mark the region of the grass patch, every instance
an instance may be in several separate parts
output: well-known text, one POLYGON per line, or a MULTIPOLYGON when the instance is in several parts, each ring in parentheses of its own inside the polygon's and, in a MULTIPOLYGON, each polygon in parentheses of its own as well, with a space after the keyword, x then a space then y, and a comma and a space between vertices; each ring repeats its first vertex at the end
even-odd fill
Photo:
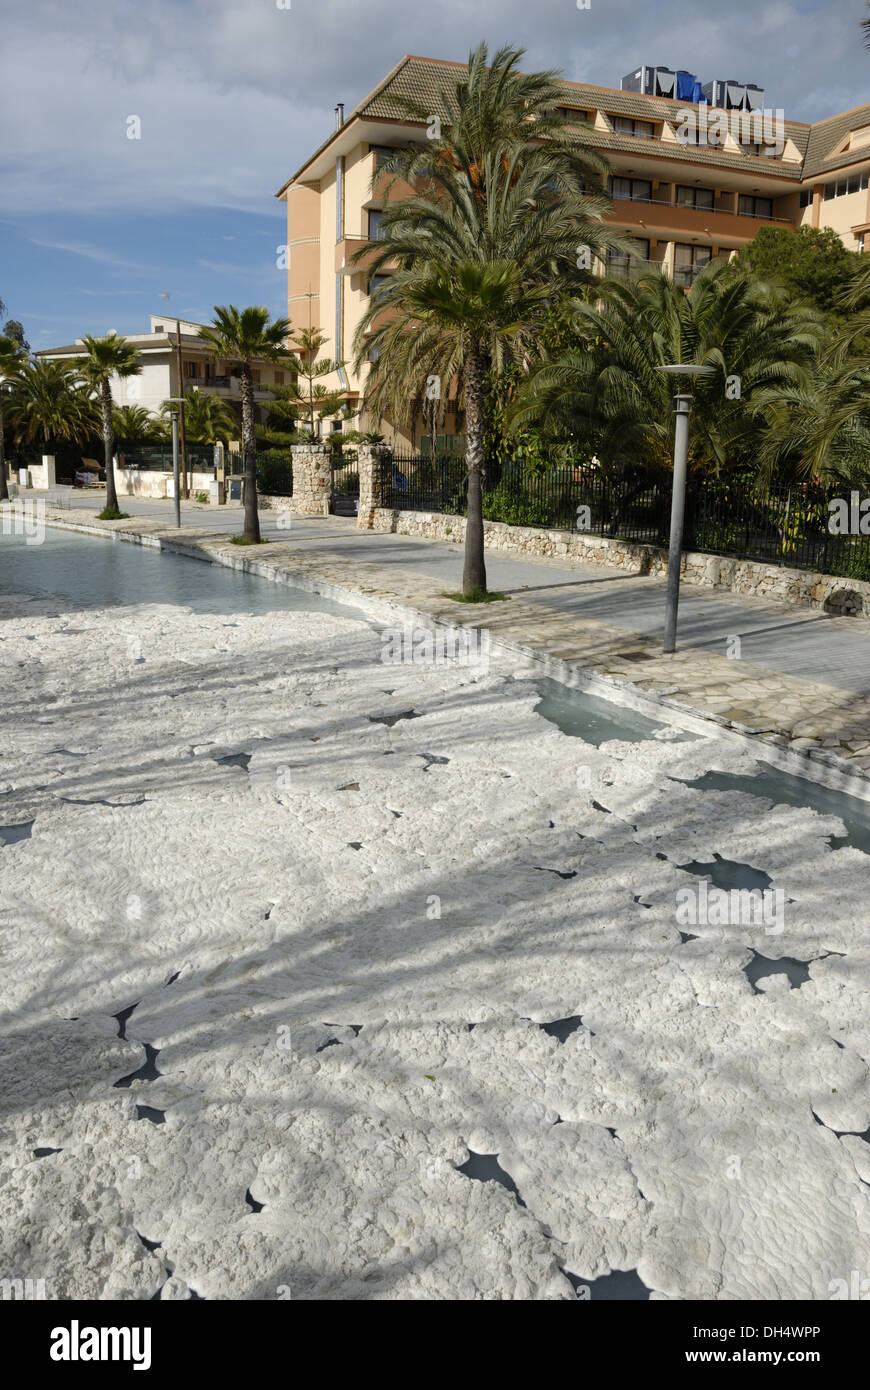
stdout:
POLYGON ((229 538, 232 544, 242 546, 263 544, 262 539, 256 540, 247 539, 244 535, 235 535, 229 538))
POLYGON ((104 520, 116 520, 129 518, 130 514, 123 512, 117 508, 106 506, 101 512, 97 514, 97 519, 104 520))
POLYGON ((509 601, 509 596, 498 591, 488 591, 481 588, 476 588, 467 594, 461 591, 452 593, 444 592, 442 596, 457 602, 466 603, 488 603, 502 601, 509 601))

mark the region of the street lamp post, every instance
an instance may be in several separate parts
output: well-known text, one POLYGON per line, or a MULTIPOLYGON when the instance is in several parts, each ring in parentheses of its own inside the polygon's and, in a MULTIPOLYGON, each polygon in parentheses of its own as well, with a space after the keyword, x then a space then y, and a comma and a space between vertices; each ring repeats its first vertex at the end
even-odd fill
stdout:
MULTIPOLYGON (((679 392, 674 396, 675 412, 675 436, 665 622, 663 649, 665 653, 674 653, 676 646, 677 619, 679 598, 683 527, 684 521, 689 428, 689 420, 692 398, 688 393, 679 392)), ((713 374, 715 369, 709 366, 686 364, 669 364, 655 368, 660 372, 675 376, 696 376, 713 374)))
POLYGON ((174 494, 175 520, 176 529, 181 527, 180 508, 180 478, 179 455, 179 418, 177 412, 171 412, 171 419, 173 460, 174 494))

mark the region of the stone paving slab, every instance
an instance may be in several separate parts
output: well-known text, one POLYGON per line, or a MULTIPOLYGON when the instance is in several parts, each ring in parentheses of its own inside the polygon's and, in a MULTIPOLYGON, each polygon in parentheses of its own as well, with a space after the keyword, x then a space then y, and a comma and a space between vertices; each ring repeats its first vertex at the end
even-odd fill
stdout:
POLYGON ((254 547, 233 546, 226 532, 209 527, 185 525, 183 536, 165 521, 138 517, 116 522, 99 522, 93 514, 49 511, 49 525, 96 534, 114 532, 125 540, 162 547, 265 576, 284 579, 352 602, 356 594, 381 602, 385 614, 391 610, 439 623, 461 624, 488 630, 492 640, 540 661, 599 678, 624 691, 635 691, 650 699, 803 756, 833 772, 870 779, 870 700, 852 691, 782 673, 696 647, 665 655, 651 635, 551 606, 542 592, 529 599, 516 592, 508 601, 464 606, 444 597, 443 580, 394 564, 373 563, 310 544, 289 550, 284 538, 254 547))

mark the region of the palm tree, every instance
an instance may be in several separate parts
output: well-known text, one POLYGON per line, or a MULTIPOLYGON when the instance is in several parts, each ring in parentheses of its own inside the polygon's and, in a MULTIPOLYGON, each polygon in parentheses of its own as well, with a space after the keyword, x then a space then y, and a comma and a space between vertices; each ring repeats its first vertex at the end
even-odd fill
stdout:
POLYGON ((241 382, 242 437, 245 471, 245 511, 243 539, 246 543, 260 543, 260 533, 257 507, 255 414, 252 363, 259 360, 287 363, 290 359, 285 345, 290 329, 289 320, 283 319, 270 320, 270 313, 265 306, 251 306, 240 311, 234 306, 215 306, 215 317, 211 326, 201 330, 200 336, 211 348, 215 355, 234 366, 241 382))
POLYGON ((330 358, 318 358, 318 352, 328 340, 316 326, 298 331, 291 345, 300 356, 292 358, 298 378, 289 386, 282 389, 281 398, 307 414, 309 430, 312 437, 316 434, 315 412, 320 420, 339 412, 345 393, 339 389, 331 389, 324 385, 321 378, 334 374, 343 364, 330 358))
POLYGON ((86 381, 98 396, 101 410, 107 494, 106 506, 102 515, 108 519, 120 516, 114 474, 114 430, 111 379, 113 375, 122 378, 128 378, 142 373, 136 348, 122 337, 113 332, 101 338, 86 336, 82 339, 88 355, 78 360, 77 364, 86 381))
MULTIPOLYGON (((186 394, 184 400, 184 411, 186 439, 194 443, 209 444, 220 442, 227 446, 229 440, 236 437, 238 426, 235 414, 226 400, 212 393, 192 387, 186 394)), ((177 403, 166 400, 160 407, 162 414, 169 415, 177 410, 177 403)))
POLYGON ((54 443, 63 440, 83 442, 99 430, 99 418, 95 403, 74 365, 66 361, 35 359, 21 368, 13 380, 7 411, 17 439, 29 442, 40 440, 48 451, 54 443))
POLYGON ((489 65, 485 44, 469 56, 468 69, 440 99, 446 115, 440 137, 397 157, 394 173, 418 189, 412 197, 385 205, 381 222, 382 240, 356 254, 371 275, 398 268, 372 297, 355 339, 355 369, 377 356, 367 379, 365 402, 373 416, 408 417, 424 383, 438 377, 443 391, 458 384, 465 403, 468 500, 463 587, 464 594, 486 593, 482 506, 486 418, 485 383, 489 367, 499 372, 511 361, 526 366, 536 353, 536 335, 544 320, 547 303, 590 280, 592 259, 624 240, 600 221, 609 203, 601 191, 602 159, 583 145, 580 133, 569 134, 556 111, 565 98, 556 73, 519 74, 521 51, 502 48, 489 65))
POLYGON ((0 335, 0 500, 8 500, 7 471, 5 456, 4 421, 3 412, 3 393, 9 386, 13 386, 27 359, 27 353, 15 340, 5 335, 0 335))
POLYGON ((155 443, 166 438, 166 423, 157 418, 142 406, 127 405, 113 408, 113 419, 114 439, 118 444, 127 445, 139 442, 155 443))
POLYGON ((618 473, 636 469, 664 472, 670 468, 673 433, 672 383, 656 367, 675 362, 709 365, 715 373, 695 384, 689 466, 707 470, 756 464, 758 440, 772 401, 788 389, 805 384, 817 346, 827 332, 821 314, 800 302, 785 303, 782 295, 722 262, 714 262, 698 277, 688 294, 662 275, 650 274, 628 283, 604 282, 593 301, 577 303, 574 322, 576 339, 574 347, 535 368, 521 388, 511 416, 515 427, 535 421, 561 427, 565 434, 584 426, 603 468, 618 473), (739 397, 728 384, 728 378, 737 378, 739 397))

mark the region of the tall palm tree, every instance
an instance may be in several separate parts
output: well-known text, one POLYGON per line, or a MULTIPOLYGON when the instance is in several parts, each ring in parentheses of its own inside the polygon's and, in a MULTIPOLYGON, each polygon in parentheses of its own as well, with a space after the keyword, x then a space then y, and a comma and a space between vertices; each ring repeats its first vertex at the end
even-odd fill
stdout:
MULTIPOLYGON (((229 440, 236 437, 238 424, 235 414, 227 401, 213 393, 192 388, 186 394, 184 400, 184 411, 186 439, 194 443, 209 444, 220 442, 227 446, 229 440)), ((164 401, 160 408, 163 414, 168 415, 177 410, 177 404, 171 401, 164 401)))
POLYGON ((60 440, 83 442, 99 430, 99 417, 95 403, 74 365, 64 361, 36 359, 23 366, 14 379, 7 409, 17 439, 32 442, 38 439, 47 449, 60 440))
POLYGON ((19 374, 27 360, 27 353, 15 340, 5 335, 0 335, 0 500, 8 500, 7 471, 5 456, 4 420, 3 412, 4 392, 14 386, 19 374))
POLYGON ((255 412, 252 364, 259 360, 287 363, 291 360, 285 345, 291 327, 287 319, 270 320, 270 313, 265 306, 251 306, 240 311, 234 306, 215 306, 215 317, 211 326, 200 330, 200 336, 211 348, 215 355, 231 364, 240 378, 241 387, 242 438, 245 473, 245 509, 243 538, 246 543, 260 543, 260 532, 257 506, 255 412))
POLYGON ((700 275, 687 294, 667 278, 654 273, 626 283, 604 282, 594 299, 576 304, 574 347, 535 368, 521 388, 512 415, 514 425, 542 422, 561 425, 567 433, 581 423, 591 436, 595 452, 605 469, 639 468, 664 472, 670 467, 673 433, 672 382, 656 368, 667 363, 704 364, 715 371, 695 384, 689 459, 690 467, 712 470, 756 462, 758 438, 772 400, 790 387, 803 384, 826 331, 821 314, 800 302, 785 304, 782 295, 722 262, 714 262, 700 275), (728 378, 738 378, 739 396, 728 384, 728 378))
POLYGON ((575 291, 590 280, 593 260, 624 239, 601 221, 609 204, 600 187, 605 161, 583 144, 582 131, 568 132, 557 110, 566 98, 555 72, 522 74, 516 69, 523 52, 503 47, 489 63, 485 44, 469 55, 468 68, 439 99, 445 116, 440 137, 397 156, 393 175, 415 185, 414 196, 385 204, 381 222, 382 240, 356 254, 371 274, 399 268, 372 297, 355 339, 355 367, 376 355, 366 386, 366 404, 373 416, 409 417, 424 382, 438 376, 443 392, 458 384, 465 403, 468 502, 463 583, 464 594, 486 593, 482 508, 487 369, 503 370, 510 361, 526 366, 536 353, 536 334, 543 322, 547 301, 575 291))
POLYGON ((141 367, 137 351, 127 340, 113 332, 101 338, 86 335, 83 340, 87 355, 76 362, 84 378, 99 398, 101 413, 107 493, 106 507, 103 515, 110 519, 120 515, 114 475, 114 431, 111 377, 127 378, 141 374, 141 367))

